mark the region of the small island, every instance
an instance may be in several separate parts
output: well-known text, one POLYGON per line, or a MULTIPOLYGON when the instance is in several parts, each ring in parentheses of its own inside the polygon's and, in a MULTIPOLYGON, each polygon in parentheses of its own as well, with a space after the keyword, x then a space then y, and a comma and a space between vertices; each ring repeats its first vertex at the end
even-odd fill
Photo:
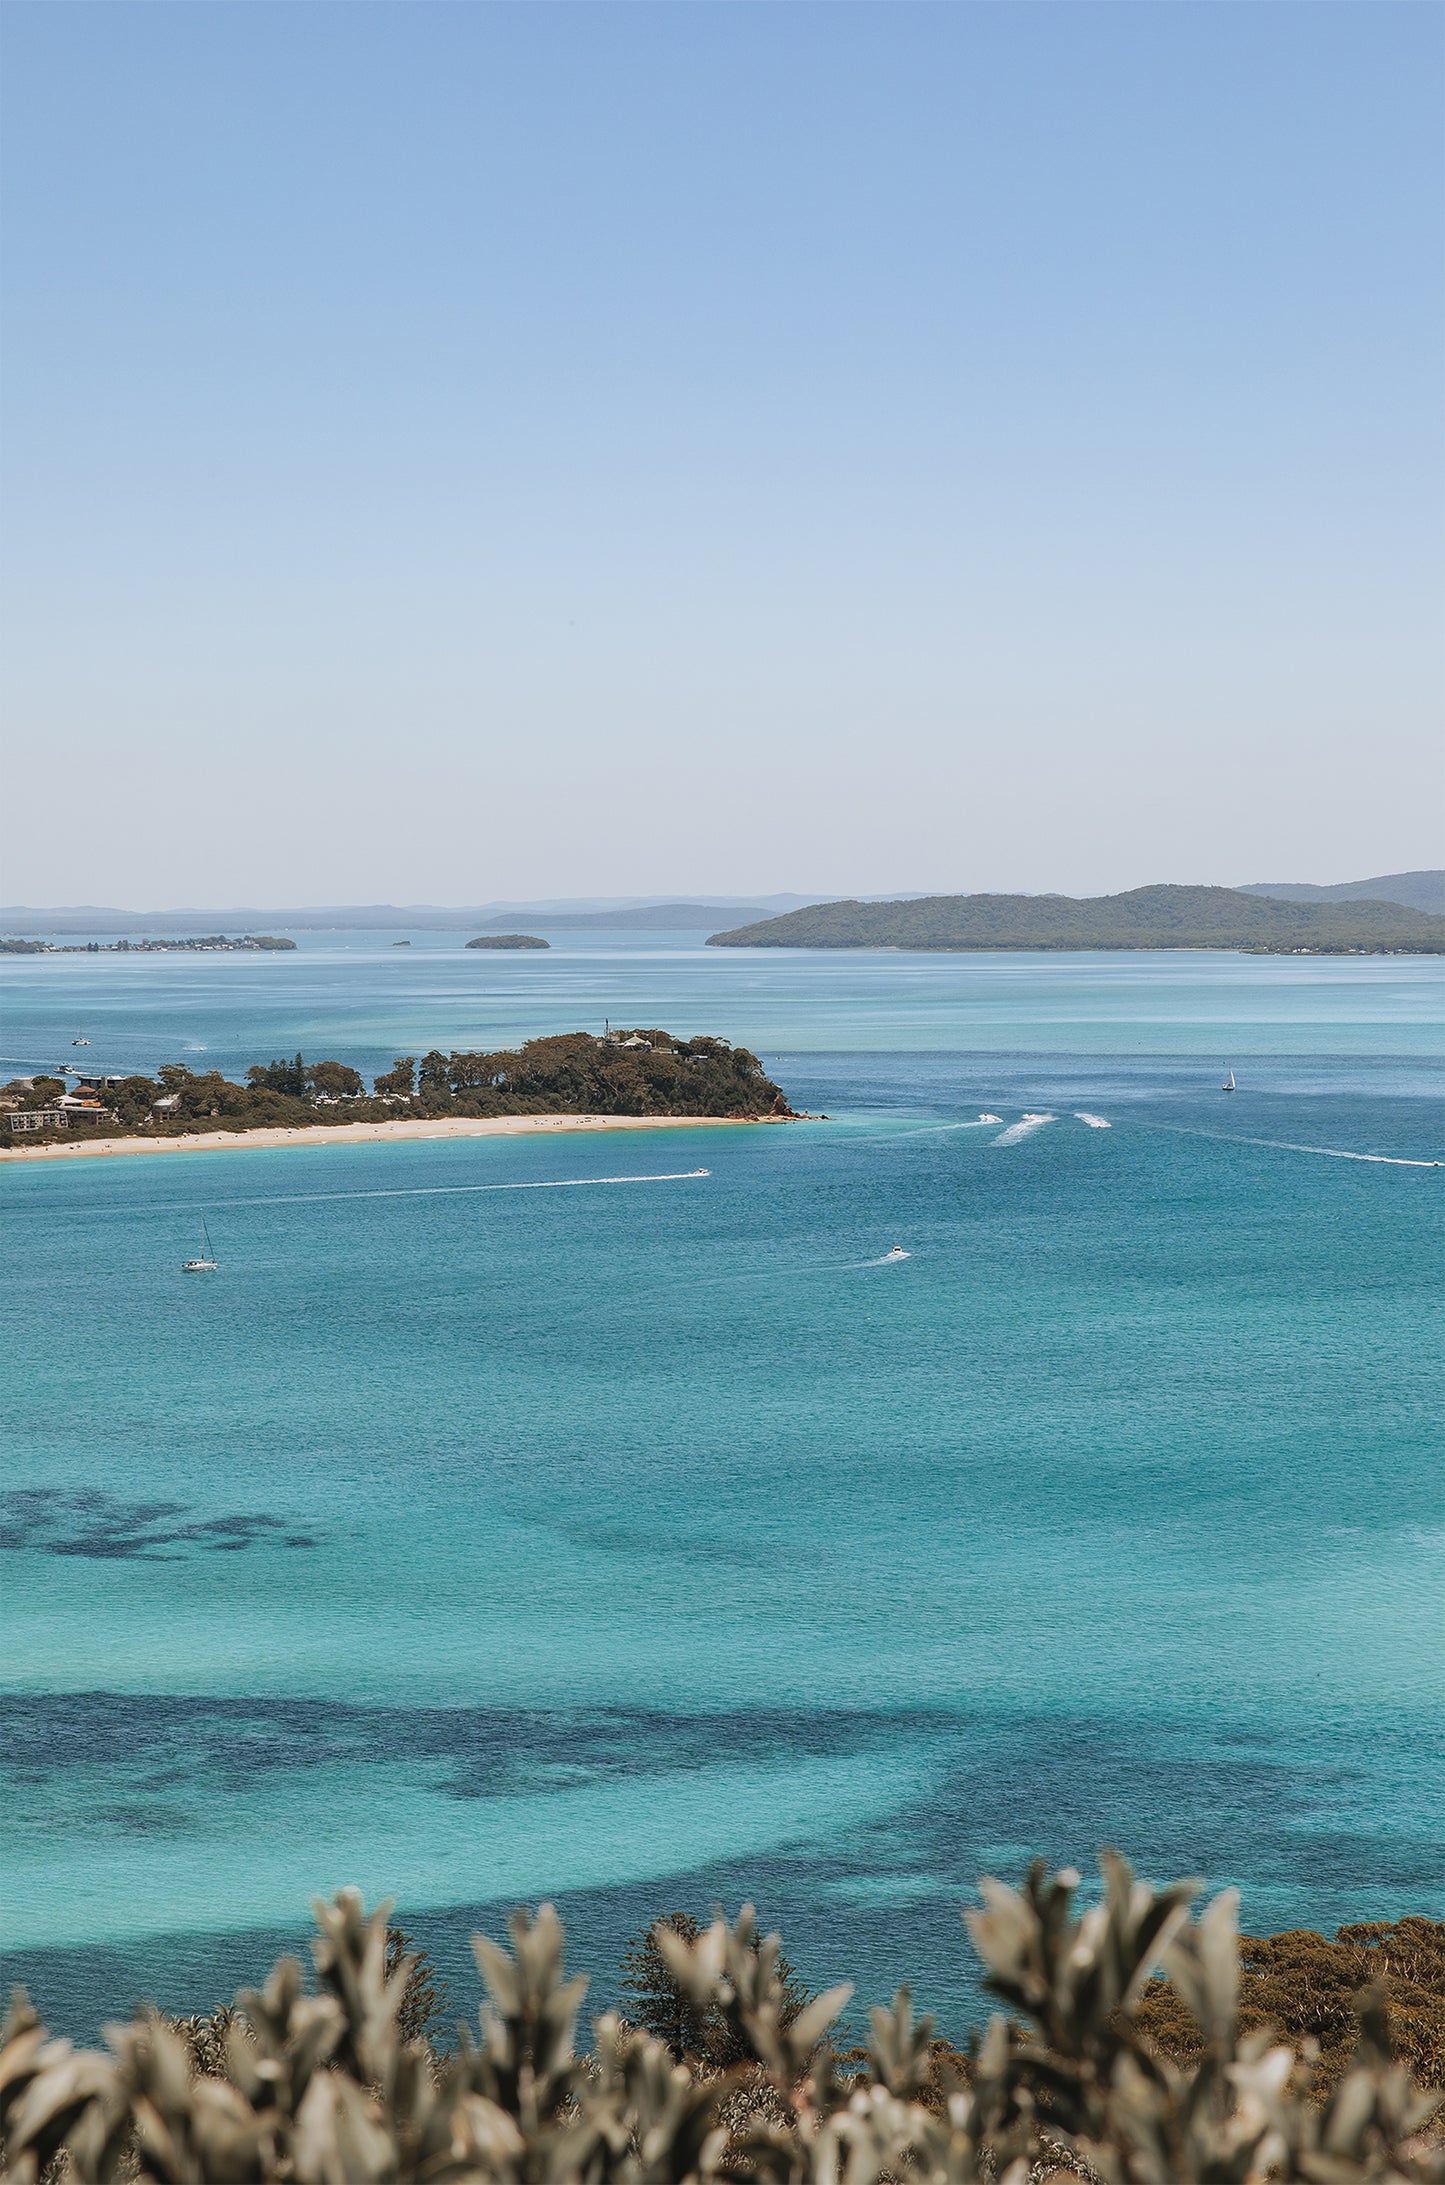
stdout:
POLYGON ((550 948, 550 942, 540 937, 518 933, 501 933, 493 935, 483 935, 468 941, 465 945, 469 949, 492 950, 544 950, 550 948))

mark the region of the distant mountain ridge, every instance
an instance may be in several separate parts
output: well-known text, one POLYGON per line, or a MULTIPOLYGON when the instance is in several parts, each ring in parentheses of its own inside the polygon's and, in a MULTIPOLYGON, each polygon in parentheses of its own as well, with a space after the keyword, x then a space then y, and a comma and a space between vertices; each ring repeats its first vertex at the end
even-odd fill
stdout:
MULTIPOLYGON (((718 906, 682 902, 588 911, 537 915, 536 922, 557 930, 610 930, 629 931, 702 930, 732 918, 761 919, 771 915, 763 906, 718 906)), ((488 930, 503 924, 504 920, 487 921, 488 930)))
POLYGON ((713 898, 695 903, 669 898, 556 898, 524 903, 499 901, 464 907, 395 904, 294 906, 287 908, 183 908, 160 911, 133 911, 113 906, 0 906, 0 932, 12 935, 190 933, 201 918, 245 930, 263 925, 294 931, 476 931, 526 919, 537 924, 570 924, 583 920, 625 927, 634 915, 658 909, 691 913, 686 921, 700 930, 723 921, 763 917, 828 899, 818 894, 784 894, 713 898))
POLYGON ((711 936, 709 946, 946 950, 1111 950, 1206 949, 1346 953, 1445 953, 1445 918, 1383 901, 1304 904, 1224 888, 1159 885, 1098 898, 1004 895, 938 896, 879 904, 848 900, 806 908, 711 936))
POLYGON ((1445 914, 1445 870, 1422 870, 1383 876, 1372 879, 1328 885, 1297 883, 1253 883, 1240 888, 1237 892, 1300 902, 1340 902, 1364 900, 1396 903, 1432 914, 1445 914))
MULTIPOLYGON (((470 906, 372 904, 131 910, 114 906, 0 906, 0 934, 15 936, 189 935, 201 930, 197 920, 211 921, 216 930, 485 932, 537 924, 561 930, 700 930, 775 922, 782 916, 808 909, 836 907, 839 900, 816 893, 783 893, 701 899, 651 896, 545 898, 526 902, 498 900, 470 906)), ((1253 883, 1230 890, 1194 891, 1303 904, 1375 903, 1400 906, 1435 915, 1445 914, 1445 870, 1411 872, 1327 886, 1303 883, 1253 883)), ((850 900, 871 908, 947 902, 1066 903, 1074 899, 1052 893, 949 897, 900 889, 887 897, 873 894, 850 900)), ((1123 902, 1122 896, 1082 900, 1123 902)))

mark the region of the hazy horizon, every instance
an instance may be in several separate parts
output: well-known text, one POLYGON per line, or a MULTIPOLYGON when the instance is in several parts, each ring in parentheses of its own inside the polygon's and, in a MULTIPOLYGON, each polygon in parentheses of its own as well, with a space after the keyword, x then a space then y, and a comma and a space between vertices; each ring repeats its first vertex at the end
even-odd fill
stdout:
POLYGON ((1438 865, 1442 533, 1440 12, 1403 4, 957 7, 479 6, 52 5, 6 12, 4 443, 7 772, 3 894, 33 905, 479 903, 545 896, 770 894, 804 871, 821 897, 918 891, 1110 893, 1170 876, 1344 878, 1438 865))
MULTIPOLYGON (((1052 889, 975 890, 967 888, 928 890, 900 888, 893 890, 842 890, 835 898, 819 891, 759 890, 747 895, 721 890, 705 897, 688 890, 672 895, 623 891, 617 895, 549 896, 484 900, 433 898, 411 900, 370 898, 349 902, 306 901, 266 902, 243 894, 231 903, 118 904, 102 903, 3 904, 0 911, 34 914, 50 911, 73 916, 87 910, 138 916, 217 915, 225 911, 300 911, 314 914, 330 910, 353 914, 369 909, 394 909, 405 912, 432 910, 447 912, 530 912, 543 918, 549 910, 557 913, 695 902, 701 907, 752 907, 778 909, 847 899, 877 901, 905 900, 923 895, 984 893, 1046 895, 1077 892, 1052 889)), ((1172 884, 1256 888, 1266 885, 1340 885, 1371 878, 1383 880, 1407 877, 1405 873, 1339 876, 1325 882, 1276 881, 1272 883, 1199 881, 1172 884)), ((1127 891, 1077 891, 1103 894, 1127 891)))

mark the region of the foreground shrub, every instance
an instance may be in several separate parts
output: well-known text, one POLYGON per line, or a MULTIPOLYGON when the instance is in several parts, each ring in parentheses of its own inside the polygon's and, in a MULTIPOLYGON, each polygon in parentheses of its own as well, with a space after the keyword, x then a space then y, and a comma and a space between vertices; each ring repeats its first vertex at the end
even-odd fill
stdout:
POLYGON ((368 1918, 355 1891, 315 1907, 319 1931, 312 1950, 321 1993, 306 1995, 297 1961, 280 1959, 263 1989, 242 1991, 233 2010, 177 2027, 148 2012, 107 2030, 108 2055, 50 2040, 18 1992, 0 2045, 0 2117, 7 2177, 25 2185, 56 2177, 87 2185, 134 2179, 169 2185, 675 2185, 755 2180, 761 2185, 1040 2185, 1045 2178, 1090 2177, 1115 2185, 1441 2185, 1445 2156, 1431 2125, 1443 2097, 1422 2090, 1390 2055, 1386 2002, 1377 1988, 1358 1998, 1352 2060, 1323 2095, 1312 2053, 1240 2025, 1240 1959, 1232 1892, 1191 1917, 1195 1883, 1154 1891, 1106 1853, 1103 1901, 1078 1915, 1076 1874, 1035 1867, 1021 1891, 985 1880, 983 1909, 966 1915, 992 1993, 1007 2005, 968 2064, 941 2065, 930 2019, 914 2019, 906 1990, 872 2014, 867 2050, 842 2065, 826 2038, 851 1992, 846 1986, 805 2001, 783 1972, 777 1937, 759 1938, 750 1910, 702 1931, 659 1922, 638 1994, 656 1995, 660 1963, 688 2007, 667 2029, 680 2046, 699 2028, 727 2067, 677 2060, 667 2044, 609 2014, 594 2022, 590 2055, 575 2054, 574 2031, 587 1981, 564 1976, 562 1924, 550 1906, 512 1916, 510 1952, 481 1936, 472 1944, 487 1992, 479 2036, 444 2060, 400 2030, 407 1997, 421 2016, 414 1961, 389 1940, 385 1906, 368 1918), (1169 2058, 1142 2031, 1139 2006, 1156 1968, 1194 2033, 1190 2060, 1169 2058))

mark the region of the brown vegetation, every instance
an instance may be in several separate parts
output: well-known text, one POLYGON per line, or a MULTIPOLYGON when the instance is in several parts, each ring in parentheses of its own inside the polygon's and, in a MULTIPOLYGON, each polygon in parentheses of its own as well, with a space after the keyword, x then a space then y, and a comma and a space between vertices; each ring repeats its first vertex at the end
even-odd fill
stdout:
MULTIPOLYGON (((1391 2049, 1422 2086, 1445 2089, 1445 1923, 1410 1916, 1396 1923, 1369 1923, 1340 1927, 1331 1942, 1311 1930, 1294 1930, 1266 1938, 1241 1936, 1239 2025, 1244 2034, 1267 2027, 1301 2050, 1310 2043, 1319 2051, 1311 2080, 1319 2091, 1335 2087, 1349 2068, 1357 2033, 1357 2001, 1363 1990, 1377 1994, 1391 2049)), ((1135 2019, 1142 2036, 1178 2062, 1194 2065, 1203 2053, 1201 2031, 1166 1980, 1152 1980, 1146 1988, 1135 2019)))

